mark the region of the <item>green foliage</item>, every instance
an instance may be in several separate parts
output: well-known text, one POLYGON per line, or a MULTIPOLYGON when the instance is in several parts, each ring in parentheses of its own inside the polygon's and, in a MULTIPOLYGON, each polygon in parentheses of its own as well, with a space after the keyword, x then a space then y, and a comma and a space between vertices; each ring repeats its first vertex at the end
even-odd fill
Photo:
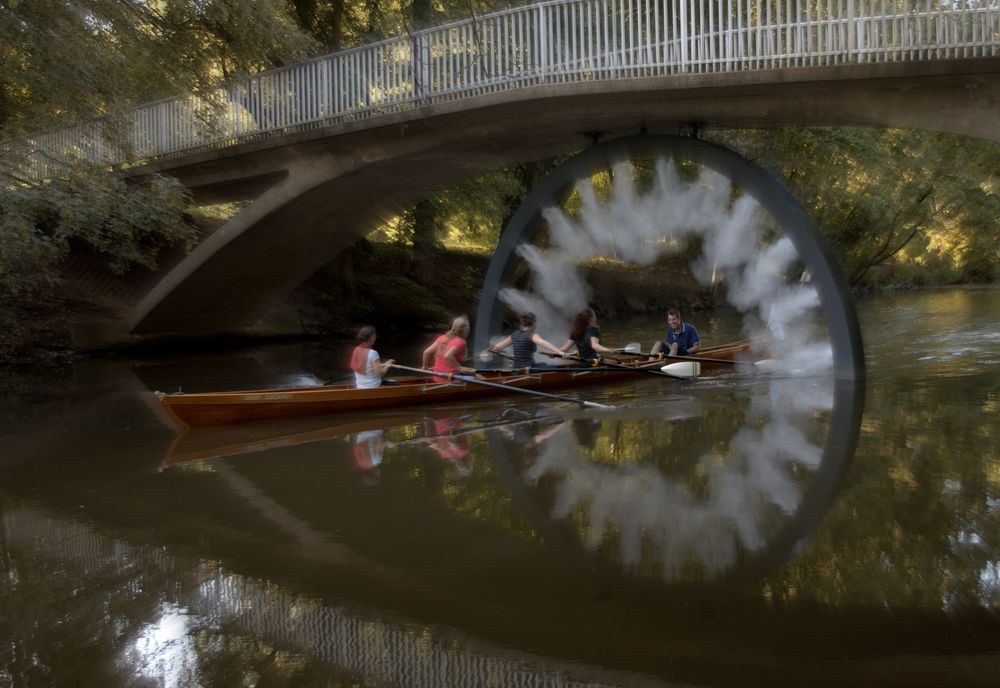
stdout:
POLYGON ((421 0, 289 0, 292 12, 301 27, 310 34, 328 51, 347 48, 407 33, 422 28, 524 4, 515 0, 466 0, 462 2, 442 2, 421 0))
POLYGON ((143 184, 129 185, 118 175, 96 168, 80 168, 69 175, 38 186, 10 185, 0 187, 0 325, 4 333, 0 343, 0 360, 20 355, 31 341, 31 333, 55 304, 53 289, 59 282, 62 264, 74 246, 86 246, 105 260, 110 271, 120 274, 138 265, 155 270, 160 249, 173 244, 191 245, 197 232, 183 219, 183 211, 189 202, 187 190, 176 180, 155 175, 143 184))
MULTIPOLYGON (((43 187, 17 187, 0 190, 0 234, 14 247, 9 258, 5 253, 3 261, 10 275, 19 277, 18 284, 37 287, 41 281, 52 282, 51 269, 56 261, 68 255, 71 241, 81 241, 106 257, 113 272, 122 273, 137 264, 154 269, 161 246, 178 242, 191 242, 194 228, 182 221, 181 214, 190 200, 186 189, 174 179, 156 176, 141 185, 129 185, 119 176, 92 168, 78 171, 68 178, 53 180, 43 187)), ((1 284, 8 288, 16 286, 4 280, 1 284)))
POLYGON ((522 197, 529 189, 525 188, 516 168, 508 168, 471 179, 442 192, 435 197, 441 224, 446 231, 446 240, 450 243, 495 246, 503 226, 509 216, 516 208, 522 197))
POLYGON ((319 311, 314 328, 322 332, 337 332, 352 329, 362 322, 373 324, 383 333, 411 330, 416 322, 426 325, 447 323, 456 313, 468 312, 477 298, 477 291, 488 260, 487 256, 464 252, 439 249, 428 255, 417 256, 407 247, 394 242, 369 242, 362 239, 351 251, 341 255, 319 273, 307 286, 312 301, 316 300, 319 311))
POLYGON ((856 286, 876 286, 881 283, 930 284, 995 278, 999 256, 997 240, 1000 230, 1000 197, 996 193, 995 171, 1000 163, 1000 144, 949 135, 916 131, 844 128, 792 129, 747 131, 721 136, 721 142, 736 148, 783 178, 797 197, 804 201, 838 254, 850 282, 856 286))
MULTIPOLYGON (((123 0, 81 0, 72 4, 56 0, 6 1, 0 1, 0 140, 10 140, 26 133, 61 127, 105 115, 110 128, 124 109, 156 98, 205 89, 224 79, 299 60, 315 52, 317 43, 295 23, 284 0, 123 0)), ((3 328, 0 358, 22 354, 47 311, 58 307, 53 288, 58 284, 61 264, 75 246, 89 246, 117 274, 140 265, 154 270, 162 246, 192 243, 195 231, 181 216, 189 201, 187 191, 175 180, 154 176, 139 185, 129 185, 113 171, 68 161, 54 177, 39 183, 27 181, 21 173, 28 150, 6 149, 0 161, 0 324, 3 328)))
POLYGON ((188 0, 81 0, 71 3, 55 0, 8 1, 0 3, 0 123, 4 139, 21 132, 42 130, 113 113, 128 107, 183 92, 203 89, 226 79, 306 58, 317 50, 316 42, 296 25, 283 0, 207 0, 199 3, 188 0))

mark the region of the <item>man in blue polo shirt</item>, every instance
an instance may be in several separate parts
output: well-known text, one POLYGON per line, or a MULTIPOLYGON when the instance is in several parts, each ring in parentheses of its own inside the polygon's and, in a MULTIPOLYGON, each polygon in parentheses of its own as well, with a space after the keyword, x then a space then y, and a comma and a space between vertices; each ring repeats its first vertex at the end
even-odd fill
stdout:
POLYGON ((700 349, 700 337, 695 327, 682 321, 680 311, 674 307, 667 312, 667 319, 668 323, 665 340, 656 342, 651 351, 652 356, 661 352, 666 356, 686 356, 695 355, 700 349))

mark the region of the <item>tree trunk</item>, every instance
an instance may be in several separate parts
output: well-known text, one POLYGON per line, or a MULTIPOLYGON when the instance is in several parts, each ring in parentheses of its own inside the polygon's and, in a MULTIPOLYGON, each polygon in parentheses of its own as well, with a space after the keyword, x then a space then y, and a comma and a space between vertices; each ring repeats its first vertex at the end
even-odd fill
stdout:
POLYGON ((436 215, 434 206, 430 200, 425 199, 417 204, 411 211, 412 227, 412 241, 415 254, 419 257, 424 257, 434 253, 438 246, 436 234, 436 215))

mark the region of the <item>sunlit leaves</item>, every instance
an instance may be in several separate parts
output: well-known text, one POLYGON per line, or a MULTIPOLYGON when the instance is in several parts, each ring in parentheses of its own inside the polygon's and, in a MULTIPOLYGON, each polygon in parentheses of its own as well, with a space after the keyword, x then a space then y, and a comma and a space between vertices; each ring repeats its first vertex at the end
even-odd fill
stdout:
POLYGON ((1000 198, 995 193, 995 172, 1000 164, 1000 145, 988 142, 942 134, 899 130, 829 128, 821 129, 794 129, 728 134, 720 138, 779 175, 811 210, 836 251, 849 280, 856 286, 909 282, 918 284, 994 279, 1000 271, 1000 198))

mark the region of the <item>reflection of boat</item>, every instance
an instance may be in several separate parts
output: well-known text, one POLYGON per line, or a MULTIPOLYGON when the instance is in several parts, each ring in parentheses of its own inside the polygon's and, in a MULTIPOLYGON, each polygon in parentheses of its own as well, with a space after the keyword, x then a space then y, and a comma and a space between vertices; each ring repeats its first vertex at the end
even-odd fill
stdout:
POLYGON ((290 418, 256 423, 186 429, 176 436, 163 459, 163 466, 200 460, 208 460, 267 451, 280 448, 353 437, 354 443, 372 433, 407 426, 422 428, 423 434, 399 441, 386 442, 386 447, 407 444, 426 444, 434 448, 445 442, 463 441, 464 436, 495 428, 558 420, 558 416, 535 417, 513 414, 513 408, 485 416, 471 413, 475 409, 463 408, 470 414, 456 417, 454 407, 342 415, 335 418, 323 417, 290 418))
POLYGON ((265 451, 272 449, 329 440, 367 431, 377 430, 418 421, 422 417, 411 414, 384 415, 386 414, 346 417, 333 422, 329 419, 317 418, 291 418, 272 423, 260 423, 221 427, 195 428, 183 432, 175 438, 163 460, 164 465, 265 451))
MULTIPOLYGON (((210 393, 161 395, 161 400, 170 414, 180 425, 190 427, 232 424, 257 420, 357 411, 431 403, 452 402, 474 397, 505 393, 502 388, 478 385, 461 381, 437 382, 433 377, 399 379, 399 384, 371 389, 357 389, 351 385, 322 386, 284 389, 268 389, 210 393)), ((532 390, 600 383, 634 378, 635 370, 621 370, 621 367, 658 369, 663 361, 648 362, 644 356, 621 360, 612 367, 596 367, 591 369, 514 371, 491 372, 482 376, 484 380, 510 387, 532 390)), ((703 372, 726 368, 725 364, 713 363, 713 359, 731 361, 750 350, 750 342, 743 342, 705 349, 699 355, 703 372)))

